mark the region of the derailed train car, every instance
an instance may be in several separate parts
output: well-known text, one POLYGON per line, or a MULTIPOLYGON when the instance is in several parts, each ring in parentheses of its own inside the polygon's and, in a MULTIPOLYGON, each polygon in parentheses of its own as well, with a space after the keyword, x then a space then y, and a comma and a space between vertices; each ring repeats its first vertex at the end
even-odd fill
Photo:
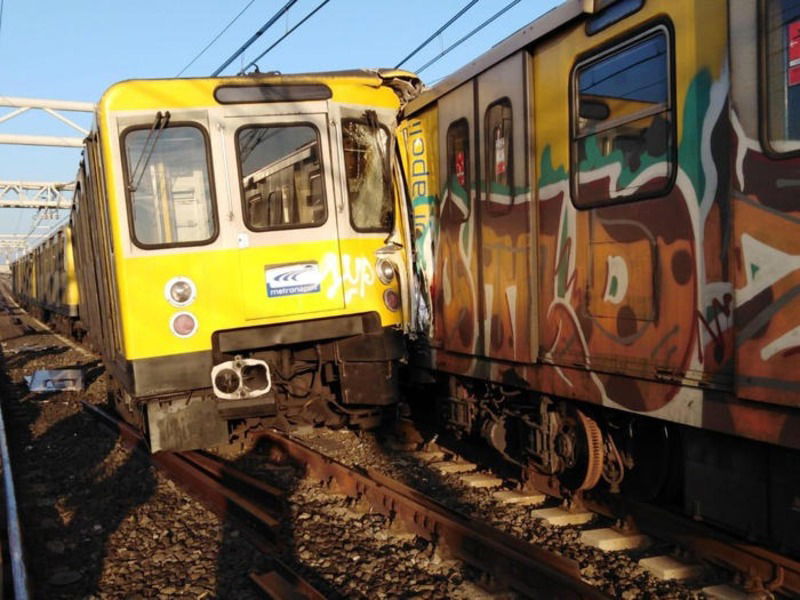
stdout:
POLYGON ((408 104, 398 138, 413 215, 418 300, 412 316, 419 338, 413 364, 435 375, 441 387, 440 417, 453 430, 482 436, 507 458, 525 467, 538 484, 565 495, 598 487, 644 496, 675 493, 688 513, 797 551, 800 541, 800 363, 800 239, 797 171, 800 167, 800 2, 796 0, 630 0, 564 3, 408 104))
MULTIPOLYGON (((97 105, 94 128, 86 140, 71 216, 77 267, 69 272, 78 281, 80 322, 111 376, 111 394, 119 411, 148 434, 152 450, 207 447, 234 439, 267 423, 296 422, 373 427, 397 401, 397 361, 405 354, 402 333, 411 265, 406 259, 405 220, 393 155, 393 133, 401 100, 416 89, 417 79, 404 71, 354 71, 303 75, 273 75, 226 78, 127 81, 111 86, 97 105)), ((46 286, 66 266, 48 254, 49 242, 14 265, 15 292, 33 305, 47 306, 46 286)), ((69 241, 69 227, 54 236, 69 241)))

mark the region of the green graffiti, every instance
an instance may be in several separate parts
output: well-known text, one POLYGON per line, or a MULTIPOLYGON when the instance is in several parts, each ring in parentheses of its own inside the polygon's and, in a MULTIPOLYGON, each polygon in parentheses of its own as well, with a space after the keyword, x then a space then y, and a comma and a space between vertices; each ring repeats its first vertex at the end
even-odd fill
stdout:
POLYGON ((538 184, 539 188, 543 187, 547 185, 560 182, 567 179, 568 175, 563 165, 557 168, 553 167, 551 146, 548 144, 544 149, 542 153, 541 166, 540 171, 541 173, 538 184))
POLYGON ((612 276, 610 283, 609 289, 609 293, 608 295, 613 298, 616 297, 617 292, 618 288, 618 280, 616 276, 612 276))
POLYGON ((703 68, 693 79, 687 91, 683 119, 683 136, 679 148, 679 160, 681 169, 685 172, 695 189, 698 203, 702 200, 705 190, 706 183, 700 155, 701 149, 703 123, 710 104, 710 98, 712 79, 709 69, 703 68))

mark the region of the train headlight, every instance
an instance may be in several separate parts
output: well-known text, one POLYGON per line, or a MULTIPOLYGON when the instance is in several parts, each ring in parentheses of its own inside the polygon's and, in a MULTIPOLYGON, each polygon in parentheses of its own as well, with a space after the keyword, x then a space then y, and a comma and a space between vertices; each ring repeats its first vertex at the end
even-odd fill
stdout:
POLYGON ((378 279, 385 285, 388 285, 394 279, 395 273, 394 267, 390 261, 381 257, 377 262, 376 267, 378 279))
POLYGON ((174 315, 171 320, 170 326, 174 335, 183 338, 191 337, 196 331, 198 326, 196 318, 191 313, 185 312, 181 312, 174 315))
POLYGON ((164 292, 168 302, 174 306, 181 307, 191 304, 196 299, 196 288, 193 282, 189 279, 185 277, 176 277, 167 282, 164 292))
POLYGON ((395 291, 391 289, 386 289, 383 295, 384 304, 390 311, 395 312, 400 308, 400 299, 398 295, 395 291))

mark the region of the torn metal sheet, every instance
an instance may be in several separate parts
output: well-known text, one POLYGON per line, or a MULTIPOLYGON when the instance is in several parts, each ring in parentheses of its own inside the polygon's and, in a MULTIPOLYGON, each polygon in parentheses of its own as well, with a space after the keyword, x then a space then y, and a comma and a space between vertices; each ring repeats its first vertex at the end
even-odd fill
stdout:
POLYGON ((56 369, 52 370, 36 370, 32 376, 24 376, 30 391, 39 393, 43 392, 66 391, 79 391, 83 390, 84 384, 83 371, 80 369, 56 369))

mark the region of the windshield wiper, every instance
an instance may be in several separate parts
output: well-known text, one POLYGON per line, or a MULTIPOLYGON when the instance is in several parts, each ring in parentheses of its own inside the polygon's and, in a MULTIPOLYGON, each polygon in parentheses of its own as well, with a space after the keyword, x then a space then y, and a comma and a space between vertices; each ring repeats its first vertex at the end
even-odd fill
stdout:
POLYGON ((163 113, 160 111, 156 113, 155 119, 146 138, 140 154, 135 166, 130 175, 127 187, 129 191, 134 192, 136 191, 141 180, 162 132, 167 127, 170 117, 169 110, 163 113), (141 164, 141 172, 138 171, 141 164))

